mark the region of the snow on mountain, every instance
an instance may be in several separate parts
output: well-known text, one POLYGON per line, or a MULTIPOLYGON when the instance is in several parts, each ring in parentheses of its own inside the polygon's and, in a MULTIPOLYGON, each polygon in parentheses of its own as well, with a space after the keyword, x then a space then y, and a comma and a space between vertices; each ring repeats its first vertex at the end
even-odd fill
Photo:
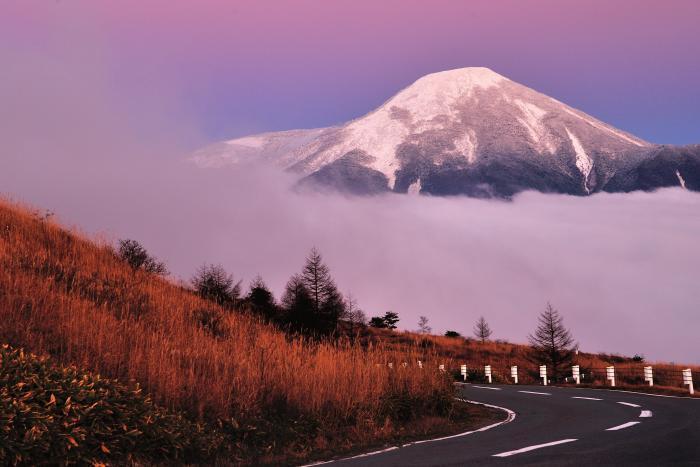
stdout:
MULTIPOLYGON (((655 157, 660 147, 617 129, 561 102, 514 82, 487 68, 463 68, 426 75, 366 115, 336 127, 278 132, 249 136, 211 145, 197 152, 192 159, 200 166, 218 166, 256 161, 263 161, 300 174, 304 184, 325 185, 355 193, 375 193, 384 191, 429 193, 438 195, 463 194, 474 196, 509 196, 525 189, 586 195, 606 188, 610 182, 620 190, 635 189, 634 170, 643 162, 655 157)), ((691 156, 691 165, 696 164, 695 156, 691 156)))

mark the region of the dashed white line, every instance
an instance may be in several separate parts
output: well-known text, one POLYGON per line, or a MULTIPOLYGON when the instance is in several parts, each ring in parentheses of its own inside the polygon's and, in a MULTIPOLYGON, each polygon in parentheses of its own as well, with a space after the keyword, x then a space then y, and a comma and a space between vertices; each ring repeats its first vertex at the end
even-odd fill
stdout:
POLYGON ((597 401, 601 401, 604 399, 590 397, 572 396, 573 399, 580 399, 597 401))
POLYGON ((516 450, 504 452, 497 454, 493 455, 493 457, 508 457, 514 455, 531 451, 542 448, 573 442, 578 440, 576 439, 564 439, 562 440, 556 441, 527 447, 516 450))
POLYGON ((522 391, 517 391, 521 393, 540 395, 551 396, 551 393, 539 392, 532 391, 528 391, 520 390, 522 391))
POLYGON ((639 408, 642 406, 633 403, 623 402, 618 402, 616 403, 632 407, 639 408))
POLYGON ((638 421, 634 421, 632 422, 628 422, 621 425, 620 425, 606 429, 606 431, 615 431, 624 429, 635 425, 641 423, 638 421))
POLYGON ((641 418, 650 418, 653 416, 653 412, 649 410, 642 410, 639 416, 641 418))
POLYGON ((480 386, 476 385, 472 385, 472 387, 477 388, 493 390, 501 390, 501 388, 493 387, 480 386))

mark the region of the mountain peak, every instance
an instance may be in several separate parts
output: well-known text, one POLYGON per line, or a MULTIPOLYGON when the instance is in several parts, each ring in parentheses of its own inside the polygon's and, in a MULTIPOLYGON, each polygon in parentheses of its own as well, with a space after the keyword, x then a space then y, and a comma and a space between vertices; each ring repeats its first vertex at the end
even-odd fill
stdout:
POLYGON ((501 81, 508 79, 487 67, 464 67, 431 73, 422 77, 417 81, 431 81, 439 83, 450 81, 457 81, 468 82, 475 85, 486 87, 496 84, 501 81))
MULTIPOLYGON (((640 170, 652 170, 643 165, 655 156, 655 146, 550 97, 513 81, 485 67, 467 67, 433 73, 423 76, 365 115, 335 127, 274 133, 239 139, 215 145, 198 152, 195 158, 200 165, 217 165, 253 160, 269 161, 304 177, 306 181, 328 185, 353 192, 370 193, 392 191, 401 193, 462 194, 473 196, 509 196, 526 189, 585 195, 604 190, 620 190, 640 186, 640 170)), ((682 176, 686 183, 693 169, 677 166, 678 160, 665 156, 674 168, 670 183, 682 176)))
POLYGON ((425 117, 433 117, 432 110, 446 110, 444 107, 453 105, 456 101, 472 97, 476 89, 488 89, 510 80, 488 68, 482 67, 467 67, 433 73, 423 76, 389 100, 387 104, 401 108, 411 108, 420 114, 426 113, 425 117))

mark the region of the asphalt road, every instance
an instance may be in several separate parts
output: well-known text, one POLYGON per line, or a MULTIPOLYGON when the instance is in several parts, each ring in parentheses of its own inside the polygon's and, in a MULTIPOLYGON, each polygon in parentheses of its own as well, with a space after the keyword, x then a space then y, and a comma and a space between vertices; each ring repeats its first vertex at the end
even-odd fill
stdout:
POLYGON ((486 430, 448 439, 409 445, 373 455, 335 461, 337 465, 378 466, 553 465, 584 465, 588 466, 629 465, 671 466, 686 465, 700 466, 700 400, 693 399, 662 397, 616 391, 535 386, 463 385, 458 389, 463 398, 509 409, 515 413, 514 420, 486 430))

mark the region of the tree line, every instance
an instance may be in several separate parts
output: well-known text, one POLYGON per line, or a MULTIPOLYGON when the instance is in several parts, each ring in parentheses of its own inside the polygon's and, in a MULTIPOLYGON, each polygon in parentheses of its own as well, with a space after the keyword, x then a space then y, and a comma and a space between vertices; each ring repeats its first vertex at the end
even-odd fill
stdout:
MULTIPOLYGON (((315 337, 326 337, 336 335, 342 321, 354 326, 371 326, 379 328, 395 329, 399 320, 398 314, 390 311, 381 316, 373 317, 369 320, 352 295, 342 296, 319 251, 312 247, 300 272, 289 277, 279 303, 260 275, 252 281, 248 290, 244 293, 241 281, 237 281, 221 265, 205 264, 199 267, 187 285, 202 298, 213 302, 228 310, 247 312, 257 316, 290 332, 315 337)), ((167 267, 156 258, 149 255, 145 248, 134 240, 119 240, 117 255, 134 269, 164 276, 168 274, 167 267)))
MULTIPOLYGON (((369 320, 352 295, 342 296, 320 253, 316 248, 312 248, 301 271, 289 278, 279 303, 261 277, 256 277, 251 283, 247 292, 243 293, 241 281, 237 281, 220 265, 203 265, 196 271, 189 284, 194 292, 228 310, 249 312, 290 332, 321 338, 337 335, 341 322, 349 323, 350 328, 370 326, 376 328, 392 330, 398 328, 399 314, 388 310, 384 315, 371 317, 369 320)), ((577 347, 570 332, 565 326, 561 314, 548 303, 539 317, 536 330, 527 336, 531 347, 531 360, 535 363, 548 365, 555 380, 572 361, 577 347)), ((167 275, 168 271, 164 264, 153 257, 136 240, 120 240, 117 255, 134 269, 160 275, 167 275)), ((493 331, 482 315, 474 325, 473 334, 483 345, 491 338, 493 331)), ((430 334, 432 329, 426 316, 420 316, 417 333, 430 334)), ((449 330, 443 335, 454 338, 462 336, 457 331, 449 330)))

